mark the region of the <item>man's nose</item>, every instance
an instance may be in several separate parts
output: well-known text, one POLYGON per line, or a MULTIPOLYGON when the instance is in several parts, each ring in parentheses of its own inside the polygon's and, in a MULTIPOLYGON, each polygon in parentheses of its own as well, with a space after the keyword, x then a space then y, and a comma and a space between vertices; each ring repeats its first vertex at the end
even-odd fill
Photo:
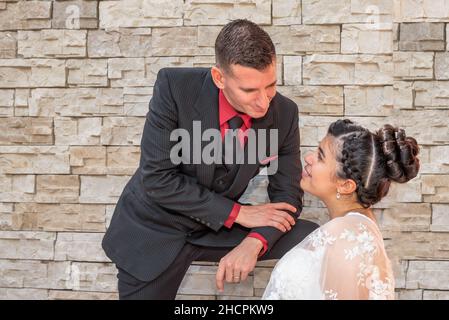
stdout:
POLYGON ((266 109, 268 106, 270 102, 270 98, 268 96, 266 92, 262 92, 259 96, 257 102, 258 107, 266 109))

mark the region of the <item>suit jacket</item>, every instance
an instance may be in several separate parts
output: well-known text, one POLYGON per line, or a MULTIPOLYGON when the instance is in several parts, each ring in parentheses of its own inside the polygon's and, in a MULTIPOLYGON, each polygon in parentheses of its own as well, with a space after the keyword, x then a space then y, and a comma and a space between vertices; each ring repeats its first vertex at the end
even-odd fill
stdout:
MULTIPOLYGON (((201 121, 201 131, 213 128, 219 130, 218 101, 218 89, 213 82, 209 68, 164 68, 159 71, 147 115, 141 142, 141 157, 139 167, 125 187, 118 201, 109 227, 101 244, 108 257, 118 266, 142 281, 152 281, 167 268, 187 242, 205 246, 233 247, 239 244, 250 231, 259 232, 268 242, 268 251, 284 233, 272 227, 263 227, 248 229, 235 224, 229 230, 224 225, 235 203, 245 191, 249 182, 266 163, 258 160, 252 164, 240 164, 234 180, 226 191, 219 193, 213 190, 215 164, 173 164, 170 158, 170 151, 177 141, 170 141, 170 134, 174 129, 182 128, 193 134, 193 121, 201 121)), ((278 129, 278 168, 276 174, 269 176, 268 194, 271 202, 286 202, 297 208, 296 218, 302 210, 302 191, 299 186, 301 170, 297 105, 277 92, 264 118, 253 119, 252 129, 278 129)), ((267 153, 269 157, 269 134, 267 134, 267 153)), ((202 148, 210 142, 201 142, 202 148)))

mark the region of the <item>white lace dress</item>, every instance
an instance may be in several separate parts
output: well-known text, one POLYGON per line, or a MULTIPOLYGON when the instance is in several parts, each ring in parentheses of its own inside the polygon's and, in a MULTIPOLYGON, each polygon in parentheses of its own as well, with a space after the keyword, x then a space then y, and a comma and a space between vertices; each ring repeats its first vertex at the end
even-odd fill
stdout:
POLYGON ((312 300, 331 299, 394 299, 394 277, 389 260, 384 248, 383 238, 375 222, 360 213, 350 212, 344 216, 333 219, 316 230, 288 252, 279 260, 274 269, 262 299, 289 299, 293 300, 306 299, 312 300))

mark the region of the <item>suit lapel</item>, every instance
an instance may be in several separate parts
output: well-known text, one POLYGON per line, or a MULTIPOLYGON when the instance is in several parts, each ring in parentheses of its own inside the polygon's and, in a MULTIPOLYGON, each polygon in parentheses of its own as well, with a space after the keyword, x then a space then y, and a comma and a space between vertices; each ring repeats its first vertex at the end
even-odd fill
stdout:
MULTIPOLYGON (((198 99, 194 107, 194 113, 193 119, 199 119, 196 121, 201 121, 201 134, 208 129, 219 129, 218 91, 218 89, 212 80, 210 70, 205 79, 198 99)), ((215 165, 210 165, 201 163, 197 167, 197 175, 199 183, 209 188, 213 182, 215 167, 215 165)), ((207 141, 201 141, 201 152, 209 142, 207 141)))

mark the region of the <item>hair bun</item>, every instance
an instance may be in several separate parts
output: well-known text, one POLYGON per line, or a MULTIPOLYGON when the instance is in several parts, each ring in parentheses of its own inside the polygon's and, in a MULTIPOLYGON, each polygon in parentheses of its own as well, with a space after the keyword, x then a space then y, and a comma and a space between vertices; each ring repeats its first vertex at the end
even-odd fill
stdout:
POLYGON ((379 138, 382 150, 385 157, 387 176, 390 180, 400 183, 404 183, 414 178, 418 173, 420 166, 419 160, 417 156, 419 152, 419 147, 417 141, 412 137, 407 137, 403 128, 396 128, 388 124, 378 130, 377 135, 379 138))

